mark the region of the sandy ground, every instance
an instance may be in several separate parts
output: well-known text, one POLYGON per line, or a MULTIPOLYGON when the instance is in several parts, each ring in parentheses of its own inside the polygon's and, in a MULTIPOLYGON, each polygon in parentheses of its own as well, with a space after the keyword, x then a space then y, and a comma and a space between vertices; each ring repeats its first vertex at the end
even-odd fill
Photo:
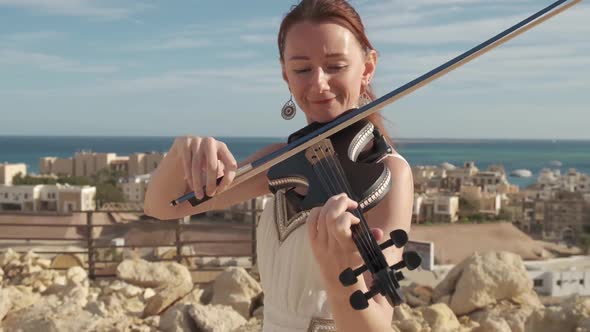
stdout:
POLYGON ((413 225, 410 234, 410 240, 434 242, 435 264, 456 264, 476 252, 499 251, 508 251, 518 254, 525 260, 541 260, 546 258, 547 253, 541 244, 534 240, 510 223, 501 223, 465 224, 419 225, 413 225))

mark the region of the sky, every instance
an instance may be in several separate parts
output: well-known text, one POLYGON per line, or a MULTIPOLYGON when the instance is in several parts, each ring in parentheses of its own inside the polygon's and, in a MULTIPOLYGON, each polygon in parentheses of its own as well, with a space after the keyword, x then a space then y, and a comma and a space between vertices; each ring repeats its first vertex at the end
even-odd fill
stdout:
MULTIPOLYGON (((0 0, 0 135, 177 136, 181 135, 285 137, 305 125, 301 110, 291 122, 281 119, 280 109, 289 98, 288 89, 281 77, 276 38, 281 19, 296 1, 258 0, 181 1, 73 0, 0 0)), ((534 139, 590 139, 590 23, 590 2, 585 1, 385 108, 382 113, 393 138, 511 138, 534 139)), ((364 21, 368 35, 379 56, 377 70, 373 83, 377 95, 383 95, 480 43, 548 5, 551 1, 528 0, 351 0, 364 21)))

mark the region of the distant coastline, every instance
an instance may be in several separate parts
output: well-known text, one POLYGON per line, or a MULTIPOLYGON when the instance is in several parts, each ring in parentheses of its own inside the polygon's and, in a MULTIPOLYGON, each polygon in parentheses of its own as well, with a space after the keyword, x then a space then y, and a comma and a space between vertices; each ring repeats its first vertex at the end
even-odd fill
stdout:
MULTIPOLYGON (((441 142, 464 143, 499 141, 548 142, 577 142, 586 143, 590 142, 590 138, 461 138, 443 137, 439 138, 425 137, 393 137, 395 141, 410 143, 426 143, 441 142)), ((139 139, 144 138, 149 138, 172 139, 179 136, 161 135, 34 135, 8 134, 0 134, 0 138, 135 138, 139 139)), ((232 136, 214 135, 214 137, 236 139, 241 139, 286 140, 287 137, 269 136, 232 136)))
MULTIPOLYGON (((479 169, 484 170, 491 165, 498 164, 503 165, 508 176, 514 170, 523 169, 530 170, 533 176, 526 178, 509 176, 509 181, 523 188, 535 182, 540 170, 544 168, 554 168, 552 161, 560 161, 562 174, 572 167, 583 173, 590 173, 590 140, 548 139, 432 138, 413 138, 394 138, 394 148, 407 159, 412 166, 425 165, 439 165, 445 162, 461 167, 467 161, 474 161, 479 169)), ((112 152, 118 155, 128 155, 133 153, 155 151, 164 152, 169 149, 175 137, 171 136, 75 136, 61 135, 57 136, 7 135, 0 135, 0 162, 17 163, 26 163, 28 173, 38 173, 40 157, 53 156, 63 158, 70 158, 78 151, 112 152)), ((217 137, 227 143, 237 160, 242 160, 266 145, 278 142, 284 142, 287 138, 275 137, 234 137, 217 137)))

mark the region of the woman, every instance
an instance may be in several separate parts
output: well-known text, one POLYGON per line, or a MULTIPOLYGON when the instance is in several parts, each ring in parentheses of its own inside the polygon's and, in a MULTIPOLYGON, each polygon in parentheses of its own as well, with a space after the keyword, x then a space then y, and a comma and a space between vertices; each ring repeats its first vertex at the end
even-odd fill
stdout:
MULTIPOLYGON (((371 282, 369 273, 365 273, 354 286, 342 287, 337 276, 346 268, 360 265, 362 261, 351 238, 351 225, 360 221, 348 211, 358 205, 344 194, 331 197, 323 206, 311 210, 306 222, 296 225, 289 225, 289 233, 281 233, 281 225, 285 227, 286 206, 279 204, 279 196, 265 207, 257 228, 259 269, 265 296, 263 327, 265 331, 320 331, 322 327, 334 325, 338 331, 391 331, 392 309, 385 298, 379 295, 375 296, 366 310, 356 311, 349 304, 349 294, 359 289, 366 292, 371 282)), ((369 84, 374 75, 378 56, 368 40, 359 16, 345 0, 303 0, 289 12, 282 22, 279 33, 278 42, 283 79, 309 123, 330 121, 351 108, 358 107, 360 100, 374 98, 369 84)), ((177 139, 153 176, 146 195, 145 213, 161 219, 172 219, 213 209, 222 209, 238 202, 269 193, 267 177, 261 174, 237 186, 225 190, 234 178, 238 165, 225 144, 210 137, 189 136, 177 139), (203 198, 203 185, 207 195, 214 197, 196 208, 185 203, 175 207, 168 206, 169 200, 191 190, 195 191, 197 198, 203 198), (222 175, 224 180, 216 187, 216 178, 222 175)), ((393 186, 380 203, 365 214, 377 241, 394 229, 403 229, 409 233, 413 199, 413 184, 410 166, 399 154, 395 153, 382 161, 392 173, 393 186)), ((401 260, 402 249, 388 248, 384 253, 390 265, 401 260)), ((245 160, 250 162, 282 146, 272 144, 245 160)), ((381 120, 377 115, 368 119, 385 133, 381 120)))

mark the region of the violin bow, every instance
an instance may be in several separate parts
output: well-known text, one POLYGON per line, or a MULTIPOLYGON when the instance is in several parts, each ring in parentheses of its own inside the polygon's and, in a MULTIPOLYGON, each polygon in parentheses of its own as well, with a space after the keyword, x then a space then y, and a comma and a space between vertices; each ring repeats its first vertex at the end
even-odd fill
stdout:
MULTIPOLYGON (((237 170, 236 177, 226 190, 242 183, 260 173, 285 160, 358 121, 380 110, 384 107, 394 102, 452 71, 538 25, 581 2, 583 0, 559 0, 500 33, 452 59, 360 108, 353 109, 347 112, 312 132, 295 140, 287 145, 252 162, 242 166, 237 170)), ((200 200, 196 199, 194 192, 190 192, 171 201, 170 205, 174 206, 188 200, 194 206, 211 198, 207 196, 200 200)), ((217 182, 221 181, 220 177, 217 182)))

